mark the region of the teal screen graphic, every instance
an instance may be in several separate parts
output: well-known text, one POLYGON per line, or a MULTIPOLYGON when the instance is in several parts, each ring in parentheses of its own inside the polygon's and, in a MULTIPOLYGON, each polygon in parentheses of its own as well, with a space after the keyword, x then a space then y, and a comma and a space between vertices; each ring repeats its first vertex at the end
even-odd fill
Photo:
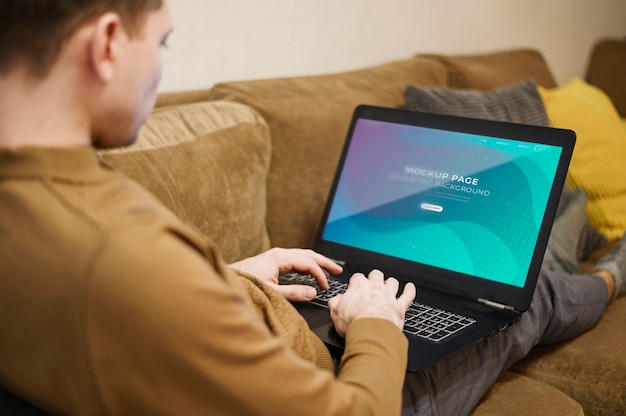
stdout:
POLYGON ((403 125, 370 120, 358 120, 323 234, 325 240, 451 270, 523 288, 561 153, 561 147, 403 125))

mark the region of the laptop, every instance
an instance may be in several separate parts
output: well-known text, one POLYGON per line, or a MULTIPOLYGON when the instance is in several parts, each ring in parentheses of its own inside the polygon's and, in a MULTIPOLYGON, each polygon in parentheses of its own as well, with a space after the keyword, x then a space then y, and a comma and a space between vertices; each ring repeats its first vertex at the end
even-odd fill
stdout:
MULTIPOLYGON (((344 290, 351 275, 357 271, 367 275, 374 267, 404 283, 413 282, 417 288, 417 296, 405 322, 405 333, 409 341, 407 371, 418 371, 449 355, 515 323, 530 305, 575 143, 575 132, 568 130, 448 116, 362 105, 355 110, 313 248, 344 266, 343 274, 329 277, 330 291, 321 291, 315 301, 294 305, 332 351, 341 353, 345 342, 334 330, 326 304, 327 299, 344 290)), ((311 283, 312 277, 288 273, 280 277, 283 283, 311 283)))

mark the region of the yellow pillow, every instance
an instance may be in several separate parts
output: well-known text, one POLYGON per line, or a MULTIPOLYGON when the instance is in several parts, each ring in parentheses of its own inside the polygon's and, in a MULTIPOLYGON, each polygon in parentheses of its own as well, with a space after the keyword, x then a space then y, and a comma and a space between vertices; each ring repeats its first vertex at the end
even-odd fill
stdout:
POLYGON ((589 219, 593 226, 610 240, 620 239, 626 229, 626 129, 613 104, 604 92, 580 79, 576 78, 569 83, 559 88, 547 89, 539 87, 551 124, 555 127, 574 130, 578 136, 568 175, 568 182, 573 188, 580 187, 587 192, 589 199, 587 211, 589 219))

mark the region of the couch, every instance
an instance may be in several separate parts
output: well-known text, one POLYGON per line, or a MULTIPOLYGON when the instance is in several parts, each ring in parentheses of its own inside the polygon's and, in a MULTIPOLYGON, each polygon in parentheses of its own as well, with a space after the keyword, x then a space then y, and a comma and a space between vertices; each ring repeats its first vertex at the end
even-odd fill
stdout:
MULTIPOLYGON (((531 81, 541 100, 538 108, 547 114, 550 124, 576 129, 577 117, 553 111, 552 102, 573 102, 568 96, 559 97, 560 90, 541 52, 531 49, 516 49, 476 55, 420 55, 354 71, 313 76, 226 82, 219 83, 208 89, 161 94, 154 112, 141 132, 139 141, 131 147, 100 152, 104 161, 142 184, 185 221, 216 242, 229 263, 274 247, 311 247, 353 109, 359 104, 406 108, 405 87, 413 86, 428 93, 434 91, 469 92, 482 99, 489 93, 531 81)), ((530 355, 503 374, 475 409, 472 415, 615 415, 626 414, 626 298, 621 298, 611 304, 606 314, 593 330, 575 339, 557 344, 535 348, 530 355)), ((588 74, 579 83, 601 95, 610 108, 602 113, 615 113, 625 136, 626 99, 623 88, 626 83, 626 42, 621 40, 603 40, 591 55, 588 74)), ((599 214, 588 211, 590 232, 596 236, 580 255, 581 265, 585 270, 614 244, 626 217, 609 223, 599 214)), ((603 189, 596 193, 584 178, 593 174, 582 168, 574 179, 568 178, 568 187, 583 187, 589 195, 589 205, 619 217, 620 208, 603 189)), ((583 157, 581 163, 606 165, 603 154, 588 150, 593 144, 586 143, 583 153, 591 152, 591 163, 583 157)))
MULTIPOLYGON (((551 125, 582 131, 590 124, 595 132, 607 112, 616 119, 622 130, 605 132, 608 138, 578 137, 581 161, 572 162, 572 177, 568 179, 569 188, 583 187, 589 195, 588 215, 592 229, 601 230, 584 253, 580 253, 581 266, 585 269, 610 248, 626 229, 626 213, 622 216, 619 201, 613 201, 613 190, 595 192, 596 182, 586 183, 586 177, 595 173, 586 166, 610 167, 612 155, 621 153, 608 147, 616 134, 626 144, 626 99, 623 88, 626 83, 626 43, 622 40, 603 40, 592 50, 587 78, 559 87, 540 51, 530 49, 517 49, 477 55, 421 55, 354 71, 313 76, 226 82, 219 83, 208 89, 161 94, 154 113, 141 133, 141 139, 134 147, 101 153, 104 160, 145 185, 182 218, 216 241, 228 262, 258 253, 273 246, 290 247, 311 247, 353 109, 361 103, 398 108, 406 107, 405 87, 412 86, 425 90, 471 91, 476 94, 488 94, 531 79, 535 84, 551 125), (560 103, 573 103, 581 83, 584 91, 591 88, 592 98, 581 98, 581 107, 566 111, 560 103), (602 112, 597 117, 579 125, 589 111, 584 104, 602 112), (618 218, 612 222, 592 210, 599 208, 618 218), (607 155, 594 151, 594 139, 600 143, 607 155)), ((474 411, 474 415, 494 414, 617 415, 626 413, 626 298, 620 298, 611 305, 606 314, 593 330, 573 340, 535 349, 530 355, 504 373, 474 411)), ((624 173, 623 158, 615 168, 618 175, 624 173)))

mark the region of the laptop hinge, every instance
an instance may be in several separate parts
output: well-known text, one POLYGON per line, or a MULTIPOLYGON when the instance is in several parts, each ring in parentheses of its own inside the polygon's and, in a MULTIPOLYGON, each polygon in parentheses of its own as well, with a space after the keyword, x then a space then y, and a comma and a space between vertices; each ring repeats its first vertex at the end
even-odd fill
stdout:
POLYGON ((483 304, 489 307, 494 308, 499 310, 503 310, 512 311, 516 309, 512 306, 503 304, 488 300, 486 299, 480 298, 479 297, 478 302, 483 304))

